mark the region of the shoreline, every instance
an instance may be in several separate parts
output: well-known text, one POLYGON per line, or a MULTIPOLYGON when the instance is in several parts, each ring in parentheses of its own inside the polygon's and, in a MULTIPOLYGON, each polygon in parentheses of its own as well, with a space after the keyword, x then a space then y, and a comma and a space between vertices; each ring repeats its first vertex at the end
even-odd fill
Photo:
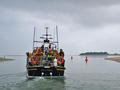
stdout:
POLYGON ((0 61, 3 61, 14 60, 14 59, 2 58, 0 56, 0 61))
POLYGON ((85 54, 87 55, 78 55, 81 56, 120 56, 120 54, 116 55, 112 54, 92 54, 94 55, 90 54, 92 55, 85 54))
POLYGON ((106 60, 110 60, 115 61, 120 63, 120 57, 114 57, 112 58, 103 58, 106 60))

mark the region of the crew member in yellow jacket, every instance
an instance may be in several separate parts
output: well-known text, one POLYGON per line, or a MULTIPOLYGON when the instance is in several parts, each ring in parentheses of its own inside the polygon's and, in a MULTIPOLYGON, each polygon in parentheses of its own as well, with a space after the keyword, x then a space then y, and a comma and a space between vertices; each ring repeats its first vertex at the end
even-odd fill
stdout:
POLYGON ((42 58, 44 55, 44 54, 41 50, 40 48, 36 53, 36 54, 38 58, 38 62, 39 61, 41 65, 42 63, 42 58))
POLYGON ((36 53, 37 56, 44 56, 44 54, 41 50, 40 48, 36 53))
POLYGON ((42 45, 42 46, 37 49, 40 49, 43 53, 44 51, 44 45, 42 45))
POLYGON ((34 56, 36 56, 36 50, 34 50, 32 54, 34 56))
POLYGON ((30 52, 27 52, 26 55, 30 58, 32 55, 30 52))
POLYGON ((54 56, 54 57, 58 58, 57 57, 61 55, 57 52, 59 51, 55 51, 54 56))
POLYGON ((31 67, 32 65, 32 64, 30 60, 32 55, 30 52, 28 52, 26 53, 27 57, 27 65, 28 63, 31 67))

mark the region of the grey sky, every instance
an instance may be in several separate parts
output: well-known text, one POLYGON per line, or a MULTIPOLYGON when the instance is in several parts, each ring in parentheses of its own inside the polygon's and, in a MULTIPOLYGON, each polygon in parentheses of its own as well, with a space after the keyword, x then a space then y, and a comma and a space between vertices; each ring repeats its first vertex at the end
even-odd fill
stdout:
POLYGON ((36 31, 37 36, 41 36, 44 32, 47 25, 50 29, 50 33, 52 34, 54 33, 54 29, 56 25, 58 26, 59 34, 59 44, 60 48, 63 48, 64 52, 68 55, 72 54, 77 55, 83 52, 103 52, 105 51, 109 53, 120 53, 119 47, 120 45, 120 40, 119 42, 120 36, 120 1, 118 0, 58 0, 7 0, 0 0, 0 43, 1 41, 0 50, 0 55, 7 54, 24 54, 29 51, 30 52, 32 52, 33 29, 35 26, 37 30, 37 33, 36 31))

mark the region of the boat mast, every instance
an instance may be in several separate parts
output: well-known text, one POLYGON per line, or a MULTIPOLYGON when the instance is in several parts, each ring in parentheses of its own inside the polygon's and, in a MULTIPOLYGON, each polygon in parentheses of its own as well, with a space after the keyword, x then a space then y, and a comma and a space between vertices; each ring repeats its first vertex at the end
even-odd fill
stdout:
POLYGON ((34 26, 34 30, 33 39, 33 49, 34 51, 34 47, 35 35, 35 28, 34 26))
POLYGON ((59 47, 58 36, 58 28, 56 24, 56 28, 57 40, 57 48, 59 52, 59 47))
POLYGON ((48 39, 48 27, 46 27, 46 39, 48 39))

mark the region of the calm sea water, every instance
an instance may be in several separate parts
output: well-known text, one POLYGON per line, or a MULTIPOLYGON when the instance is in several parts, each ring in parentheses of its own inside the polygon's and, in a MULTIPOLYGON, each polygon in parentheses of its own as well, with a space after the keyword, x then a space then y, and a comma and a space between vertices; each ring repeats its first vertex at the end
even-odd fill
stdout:
POLYGON ((28 79, 26 76, 26 56, 6 56, 6 58, 12 58, 16 60, 6 61, 4 61, 0 62, 0 90, 120 90, 120 63, 114 61, 104 60, 104 58, 109 57, 111 56, 88 56, 88 61, 86 64, 85 60, 85 56, 73 56, 73 58, 71 61, 71 56, 65 56, 66 64, 65 63, 66 68, 65 75, 64 77, 39 77, 31 79, 28 79))

